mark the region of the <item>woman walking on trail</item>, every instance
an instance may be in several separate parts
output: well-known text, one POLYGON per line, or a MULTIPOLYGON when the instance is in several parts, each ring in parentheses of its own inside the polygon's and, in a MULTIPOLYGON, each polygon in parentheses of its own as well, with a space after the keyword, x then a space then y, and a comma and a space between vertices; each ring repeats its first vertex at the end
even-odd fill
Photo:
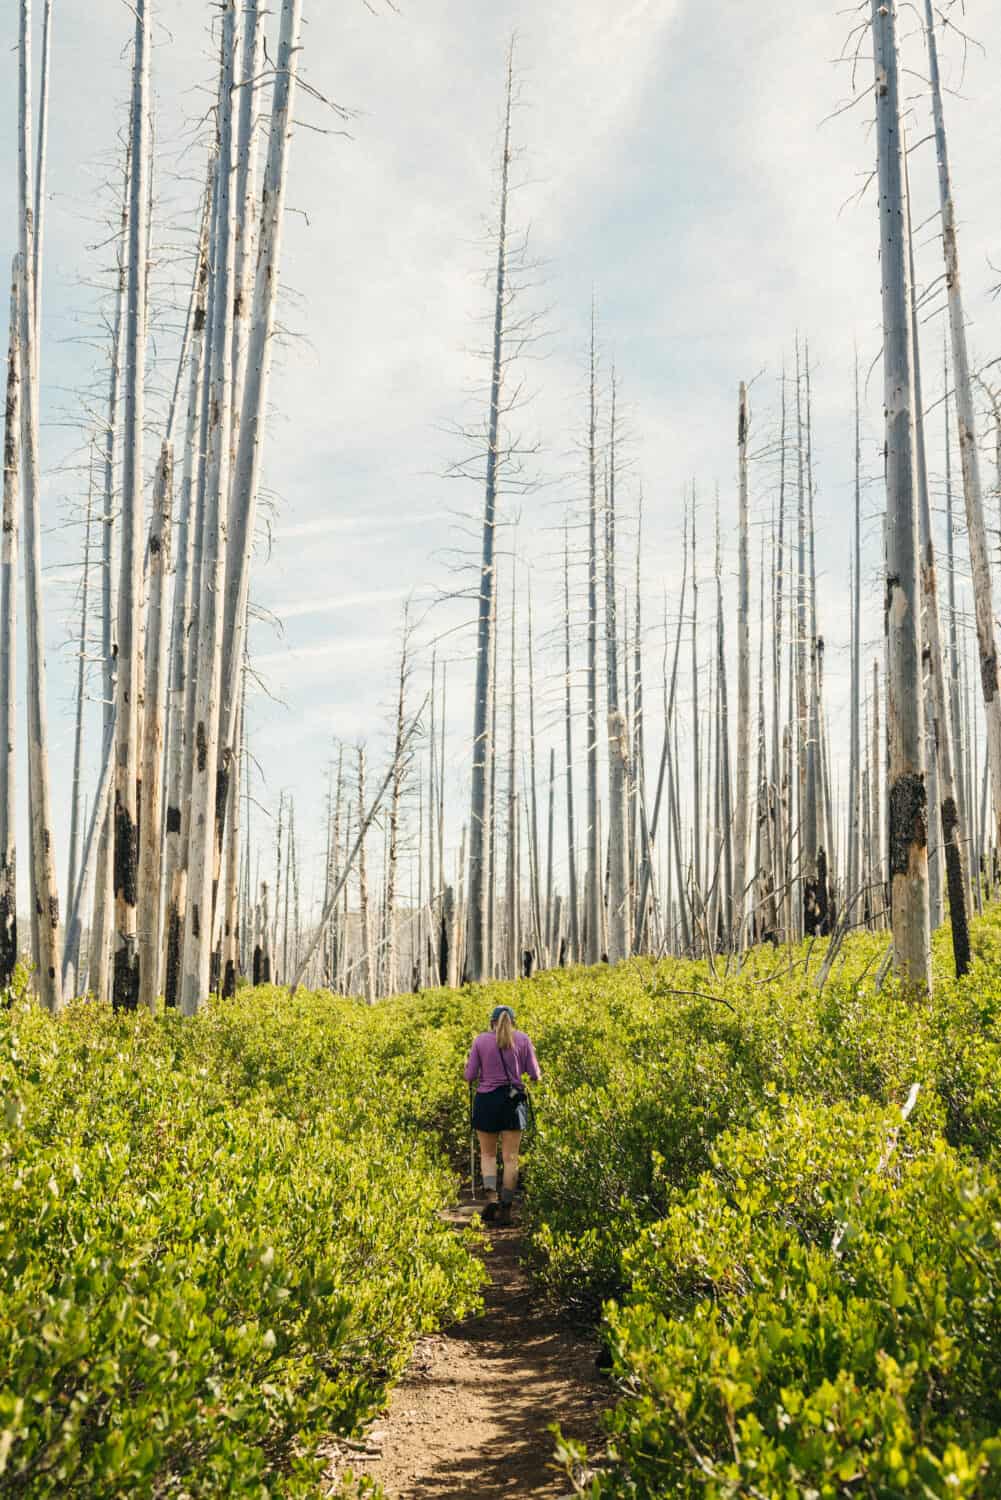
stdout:
POLYGON ((478 1083, 471 1119, 479 1140, 482 1176, 488 1199, 483 1215, 484 1220, 510 1224, 515 1190, 517 1185, 521 1135, 528 1123, 528 1105, 523 1076, 537 1082, 541 1075, 533 1044, 526 1034, 515 1029, 515 1013, 511 1007, 502 1005, 494 1008, 490 1020, 490 1029, 477 1036, 472 1045, 464 1072, 466 1083, 478 1083), (501 1143, 503 1159, 503 1179, 499 1204, 497 1192, 497 1153, 498 1137, 501 1143))

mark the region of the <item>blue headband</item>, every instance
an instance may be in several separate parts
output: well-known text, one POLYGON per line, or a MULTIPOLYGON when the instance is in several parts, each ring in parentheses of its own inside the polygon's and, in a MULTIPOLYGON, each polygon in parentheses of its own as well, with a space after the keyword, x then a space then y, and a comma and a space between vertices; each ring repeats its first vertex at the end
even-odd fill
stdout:
POLYGON ((513 1024, 515 1020, 515 1014, 512 1008, 506 1005, 497 1005, 492 1012, 490 1019, 491 1025, 494 1025, 499 1019, 501 1015, 507 1013, 510 1017, 513 1024))

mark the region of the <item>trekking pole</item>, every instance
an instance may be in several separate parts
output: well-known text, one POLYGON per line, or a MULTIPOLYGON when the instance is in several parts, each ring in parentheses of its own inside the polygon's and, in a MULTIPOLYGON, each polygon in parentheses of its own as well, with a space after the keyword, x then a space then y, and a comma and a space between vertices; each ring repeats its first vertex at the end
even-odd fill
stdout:
POLYGON ((469 1129, 470 1151, 470 1169, 471 1195, 472 1201, 476 1202, 475 1149, 475 1132, 473 1127, 472 1118, 474 1095, 474 1086, 470 1085, 469 1097, 470 1101, 470 1122, 469 1129))

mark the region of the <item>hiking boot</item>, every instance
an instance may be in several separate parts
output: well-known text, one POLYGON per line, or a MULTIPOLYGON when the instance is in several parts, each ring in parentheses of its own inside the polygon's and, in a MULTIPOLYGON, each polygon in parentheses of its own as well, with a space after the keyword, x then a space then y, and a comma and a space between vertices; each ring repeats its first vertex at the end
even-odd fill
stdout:
POLYGON ((495 1221, 498 1226, 510 1226, 512 1222, 512 1204, 509 1202, 499 1204, 495 1221))
POLYGON ((484 1222, 491 1222, 495 1221, 502 1206, 495 1200, 491 1200, 484 1207, 480 1216, 484 1222))

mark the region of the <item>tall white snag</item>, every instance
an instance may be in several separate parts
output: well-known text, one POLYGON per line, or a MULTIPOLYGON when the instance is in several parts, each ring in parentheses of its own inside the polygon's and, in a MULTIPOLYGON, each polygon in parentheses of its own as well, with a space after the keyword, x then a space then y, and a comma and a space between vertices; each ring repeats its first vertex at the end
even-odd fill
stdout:
MULTIPOLYGON (((120 399, 123 336, 128 289, 127 264, 128 213, 131 152, 127 144, 122 198, 120 232, 116 251, 117 267, 117 297, 111 349, 107 417, 104 439, 104 462, 101 595, 102 634, 101 641, 103 731, 105 739, 114 734, 117 670, 113 592, 114 521, 118 414, 120 399)), ((93 909, 88 953, 89 991, 101 999, 110 996, 109 968, 114 910, 114 822, 110 798, 97 807, 99 822, 99 840, 96 856, 93 909)))
POLYGON ((153 1011, 159 989, 162 777, 164 720, 163 686, 165 681, 167 629, 164 589, 169 560, 173 482, 173 454, 170 442, 163 442, 153 498, 153 516, 149 539, 148 595, 145 652, 145 674, 141 761, 141 812, 138 869, 138 887, 141 924, 139 935, 139 1003, 153 1011))
POLYGON ((861 766, 861 580, 861 426, 858 371, 858 358, 856 350, 855 371, 854 531, 853 536, 851 654, 850 755, 849 774, 848 841, 845 903, 847 916, 851 914, 857 901, 861 884, 861 797, 860 788, 861 766))
POLYGON ((114 794, 114 867, 115 921, 113 997, 114 1007, 132 1010, 138 1006, 139 982, 137 927, 139 722, 143 505, 143 457, 146 324, 149 81, 152 26, 152 0, 136 0, 130 144, 127 310, 126 314, 121 545, 118 623, 116 754, 114 794))
POLYGON ((15 723, 16 719, 16 629, 18 512, 20 461, 20 354, 18 297, 21 280, 19 256, 15 256, 12 277, 9 346, 6 384, 3 465, 2 550, 0 554, 0 990, 11 983, 17 959, 15 795, 16 771, 15 723))
POLYGON ((611 383, 609 463, 606 487, 605 523, 605 612, 609 799, 608 884, 608 959, 613 964, 629 957, 632 932, 629 901, 627 832, 629 747, 626 720, 620 705, 618 655, 619 639, 615 564, 616 558, 616 401, 617 393, 614 368, 611 383))
POLYGON ((927 846, 920 590, 915 475, 912 342, 906 214, 903 181, 903 144, 899 113, 895 0, 872 0, 877 129, 884 347, 884 401, 886 417, 886 620, 888 667, 887 691, 889 868, 895 965, 908 992, 929 992, 931 984, 927 862, 927 846))
POLYGON ((564 530, 564 681, 567 826, 568 884, 569 920, 568 927, 568 954, 571 964, 581 960, 580 930, 579 925, 580 916, 573 784, 574 770, 572 734, 572 693, 568 538, 566 524, 564 530))
MULTIPOLYGON (((263 187, 252 304, 246 352, 243 385, 241 411, 233 417, 239 424, 229 517, 225 581, 225 611, 223 619, 222 732, 227 758, 232 755, 236 730, 236 707, 245 646, 251 560, 262 454, 278 288, 292 108, 294 103, 301 20, 301 0, 283 0, 268 152, 263 187)), ((245 125, 241 118, 241 151, 237 177, 238 194, 243 179, 245 125)), ((242 226, 237 249, 246 256, 248 226, 242 226)), ((247 295, 243 277, 237 287, 238 299, 247 295)), ((247 45, 252 31, 248 20, 244 38, 247 45)), ((246 108, 246 91, 240 103, 246 108)))
POLYGON ((932 1, 925 0, 925 27, 929 59, 950 331, 951 335, 956 409, 971 565, 981 684, 987 729, 987 752, 992 790, 996 842, 1001 843, 1001 689, 991 573, 984 514, 971 377, 960 278, 957 232, 945 127, 932 1))
POLYGON ((738 699, 736 765, 736 793, 734 843, 734 941, 739 951, 743 947, 746 901, 748 840, 750 816, 751 706, 748 481, 748 440, 750 419, 746 384, 741 382, 739 390, 738 417, 739 585, 737 634, 738 656, 738 699))
MULTIPOLYGON (((917 484, 919 504, 920 565, 924 610, 924 634, 930 681, 928 739, 931 749, 928 771, 930 816, 939 818, 956 972, 959 977, 968 971, 971 958, 967 909, 968 889, 956 787, 954 751, 945 679, 945 649, 941 629, 925 442, 918 310, 915 280, 909 184, 905 167, 906 212, 912 341, 917 484), (931 795, 934 786, 938 796, 931 795)), ((936 902, 930 901, 931 914, 936 914, 936 902)), ((930 879, 930 889, 934 891, 935 879, 930 879)))
POLYGON ((596 362, 594 309, 592 304, 590 351, 588 443, 589 527, 588 554, 587 699, 587 858, 585 891, 584 960, 589 966, 599 962, 602 954, 602 896, 601 845, 598 822, 597 659, 597 636, 598 590, 596 436, 596 362))
MULTIPOLYGON (((91 470, 86 512, 83 571, 81 594, 81 617, 78 650, 76 702, 76 714, 71 792, 71 808, 67 882, 66 889, 67 914, 73 904, 77 887, 79 850, 82 831, 80 809, 87 637, 90 576, 90 553, 93 495, 93 474, 91 470)), ((69 934, 67 929, 64 951, 64 972, 67 976, 70 995, 75 993, 77 974, 76 970, 77 954, 72 955, 72 967, 67 971, 65 959, 69 956, 69 934)))
POLYGON ((192 1016, 209 994, 210 985, 216 855, 217 774, 220 763, 220 697, 223 633, 223 588, 229 491, 232 402, 233 275, 235 254, 233 173, 234 70, 237 50, 235 0, 226 0, 223 12, 222 57, 219 100, 219 146, 213 270, 215 286, 211 356, 211 370, 197 670, 194 693, 194 719, 188 863, 188 883, 181 970, 180 1000, 182 1012, 192 1016))
POLYGON ((208 284, 208 229, 212 191, 209 183, 198 253, 197 277, 192 322, 188 402, 180 495, 170 644, 162 884, 165 900, 162 952, 158 959, 167 1005, 176 1005, 185 875, 182 865, 185 792, 185 747, 188 634, 191 627, 195 544, 198 453, 206 341, 206 307, 208 284))
POLYGON ((18 200, 20 284, 18 299, 21 372, 21 438, 22 442, 25 558, 24 566, 27 639, 28 756, 33 888, 38 931, 37 980, 40 999, 49 1010, 56 1013, 62 1005, 60 920, 51 825, 46 704, 46 675, 42 615, 41 534, 38 440, 39 423, 34 295, 33 214, 29 191, 31 154, 30 50, 30 0, 20 0, 18 108, 18 200))
POLYGON ((487 945, 488 850, 490 837, 488 797, 492 759, 496 751, 490 736, 492 700, 495 689, 492 672, 496 585, 494 561, 501 395, 505 325, 508 241, 507 226, 513 86, 513 40, 508 55, 506 101, 498 233, 490 399, 488 418, 483 533, 478 600, 477 644, 469 846, 469 885, 466 971, 471 982, 490 978, 487 945))

